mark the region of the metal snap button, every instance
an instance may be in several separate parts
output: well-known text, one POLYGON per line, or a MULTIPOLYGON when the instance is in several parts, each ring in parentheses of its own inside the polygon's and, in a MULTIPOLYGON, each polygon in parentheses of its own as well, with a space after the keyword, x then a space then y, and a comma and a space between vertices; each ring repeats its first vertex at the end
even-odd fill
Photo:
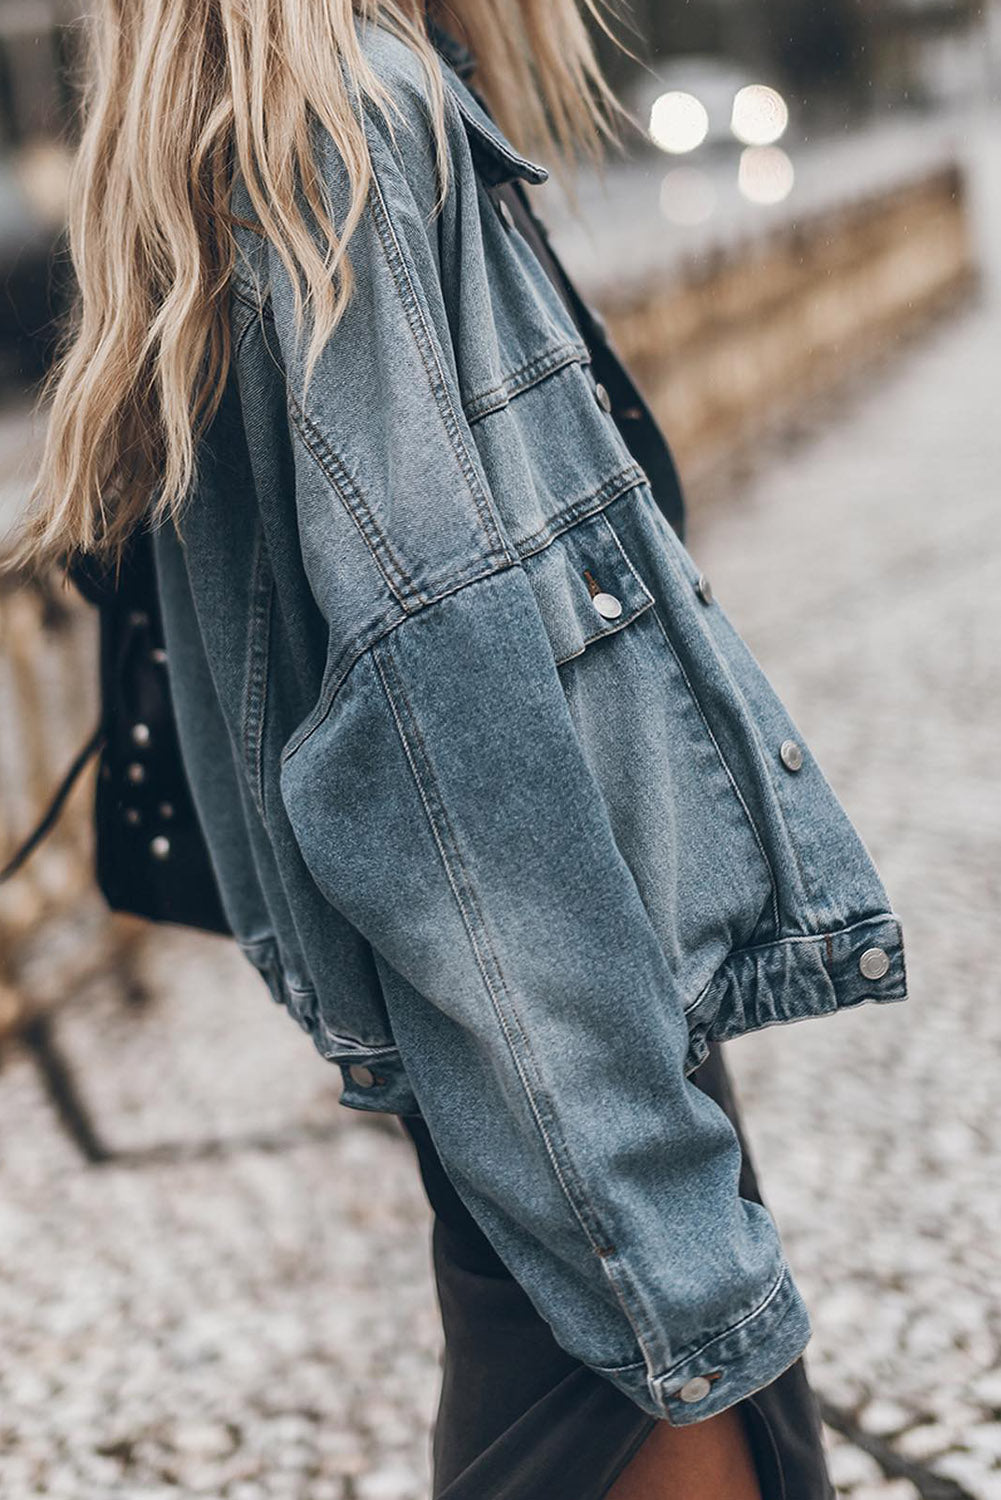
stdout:
POLYGON ((704 1376, 696 1376, 685 1383, 677 1393, 678 1399, 687 1404, 695 1403, 700 1401, 710 1394, 712 1388, 710 1380, 704 1376))
POLYGON ((704 574, 700 574, 695 585, 695 590, 698 596, 704 604, 708 605, 712 603, 714 598, 713 590, 709 578, 704 574))
POLYGON ((780 757, 786 769, 792 772, 799 771, 803 764, 803 754, 799 745, 794 740, 787 740, 780 746, 780 757))
POLYGON ((623 605, 617 597, 606 592, 599 592, 593 596, 592 603, 595 609, 604 619, 611 620, 617 619, 623 613, 623 605))
POLYGON ((612 409, 612 400, 606 386, 602 383, 598 382, 595 388, 595 395, 599 405, 607 413, 611 413, 612 409))
POLYGON ((890 958, 883 948, 873 947, 863 953, 859 961, 859 968, 864 977, 871 980, 878 980, 885 976, 890 968, 890 958))
POLYGON ((151 732, 148 726, 143 723, 137 723, 132 726, 131 733, 131 740, 138 746, 144 747, 149 745, 151 738, 151 732))
POLYGON ((175 815, 175 809, 172 803, 164 801, 158 805, 158 816, 164 821, 169 821, 173 819, 175 815))
POLYGON ((164 665, 167 661, 167 653, 164 647, 155 647, 150 650, 149 657, 155 664, 164 665))
POLYGON ((169 856, 171 847, 169 839, 163 835, 159 835, 151 841, 150 847, 150 851, 153 857, 159 860, 166 860, 169 856))
POLYGON ((136 808, 130 807, 125 809, 124 814, 124 819, 127 825, 131 827, 137 827, 141 825, 142 817, 140 810, 136 808))
POLYGON ((352 1081, 361 1088, 370 1088, 376 1083, 375 1075, 371 1069, 364 1065, 356 1064, 349 1067, 349 1075, 352 1081))
POLYGON ((129 782, 135 785, 143 783, 146 777, 146 771, 144 766, 140 762, 129 763, 126 769, 126 776, 129 782))
POLYGON ((500 199, 497 204, 498 212, 506 228, 510 231, 515 228, 515 221, 513 213, 508 202, 504 199, 500 199))

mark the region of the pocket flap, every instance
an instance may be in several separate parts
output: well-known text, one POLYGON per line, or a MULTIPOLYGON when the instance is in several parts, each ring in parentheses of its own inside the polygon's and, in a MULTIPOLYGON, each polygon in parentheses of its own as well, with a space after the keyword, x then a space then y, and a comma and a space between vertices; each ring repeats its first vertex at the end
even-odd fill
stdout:
POLYGON ((525 566, 558 664, 582 654, 589 645, 625 627, 655 601, 627 557, 604 510, 572 526, 541 551, 525 559, 525 566))

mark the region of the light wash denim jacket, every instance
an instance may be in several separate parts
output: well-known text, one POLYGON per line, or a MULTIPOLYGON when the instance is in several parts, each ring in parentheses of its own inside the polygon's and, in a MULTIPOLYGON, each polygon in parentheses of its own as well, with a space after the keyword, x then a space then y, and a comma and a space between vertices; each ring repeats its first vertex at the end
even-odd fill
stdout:
MULTIPOLYGON (((547 172, 515 151, 454 70, 444 66, 452 183, 442 215, 429 217, 436 189, 423 74, 407 47, 382 29, 359 21, 367 57, 408 117, 395 145, 374 112, 367 125, 376 178, 351 250, 357 289, 305 398, 289 277, 267 240, 241 230, 245 261, 232 290, 233 371, 224 403, 205 442, 182 538, 161 527, 155 541, 171 683, 188 773, 232 927, 247 957, 344 1077, 344 1103, 359 1109, 422 1113, 458 1192, 565 1348, 651 1413, 679 1426, 707 1418, 771 1382, 802 1353, 810 1326, 768 1211, 738 1197, 739 1145, 727 1117, 690 1079, 711 1040, 906 994, 901 933, 869 856, 789 717, 664 516, 595 385, 586 345, 531 250, 494 208, 490 188, 513 178, 539 184, 547 172)), ((343 214, 347 174, 321 135, 321 167, 343 214)), ((252 214, 241 182, 233 206, 252 214)))

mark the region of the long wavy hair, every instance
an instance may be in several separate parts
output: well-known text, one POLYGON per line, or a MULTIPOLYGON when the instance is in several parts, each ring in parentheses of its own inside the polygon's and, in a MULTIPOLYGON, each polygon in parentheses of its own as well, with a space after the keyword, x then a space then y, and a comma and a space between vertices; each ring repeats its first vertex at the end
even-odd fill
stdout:
POLYGON ((82 72, 82 133, 71 176, 68 245, 78 291, 55 360, 38 398, 46 419, 46 442, 24 522, 7 560, 29 569, 81 553, 117 558, 135 526, 179 517, 197 473, 198 441, 218 407, 231 361, 226 287, 236 256, 230 200, 234 168, 239 166, 263 232, 273 241, 297 289, 296 321, 309 320, 307 376, 345 309, 354 282, 346 247, 365 205, 371 171, 362 114, 366 99, 391 122, 395 107, 359 49, 358 20, 384 25, 413 48, 427 74, 442 197, 448 185, 441 72, 426 26, 429 13, 471 48, 479 63, 474 80, 509 137, 523 150, 549 156, 564 176, 582 155, 599 161, 625 115, 601 73, 585 22, 588 15, 611 37, 598 0, 96 0, 82 72), (351 176, 352 202, 343 224, 335 225, 312 151, 314 120, 328 131, 351 176), (321 241, 307 226, 303 199, 321 232, 321 241))

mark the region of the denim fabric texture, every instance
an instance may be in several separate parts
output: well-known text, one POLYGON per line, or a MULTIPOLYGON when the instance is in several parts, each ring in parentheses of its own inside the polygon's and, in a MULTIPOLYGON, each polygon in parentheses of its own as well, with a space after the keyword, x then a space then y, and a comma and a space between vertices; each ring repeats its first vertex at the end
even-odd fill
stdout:
MULTIPOLYGON (((350 244, 356 291, 303 396, 306 331, 296 334, 290 274, 266 237, 241 229, 241 264, 232 288, 233 365, 224 401, 200 451, 198 480, 180 533, 162 526, 154 539, 170 671, 184 758, 231 925, 248 960, 342 1075, 347 1106, 423 1116, 458 1194, 567 1351, 611 1380, 648 1413, 681 1426, 711 1416, 771 1382, 803 1352, 810 1325, 768 1210, 739 1196, 740 1148, 730 1120, 690 1077, 714 1042, 765 1026, 905 997, 902 935, 870 857, 790 718, 666 518, 611 413, 574 320, 528 246, 496 210, 490 189, 514 180, 541 184, 547 171, 517 152, 443 58, 452 185, 439 217, 425 75, 406 45, 370 22, 357 22, 367 57, 405 115, 393 138, 376 112, 365 116, 375 174, 365 213, 350 244)), ((346 172, 328 137, 317 130, 318 160, 340 220, 348 204, 346 172)), ((236 180, 233 208, 253 219, 246 188, 236 180)))

